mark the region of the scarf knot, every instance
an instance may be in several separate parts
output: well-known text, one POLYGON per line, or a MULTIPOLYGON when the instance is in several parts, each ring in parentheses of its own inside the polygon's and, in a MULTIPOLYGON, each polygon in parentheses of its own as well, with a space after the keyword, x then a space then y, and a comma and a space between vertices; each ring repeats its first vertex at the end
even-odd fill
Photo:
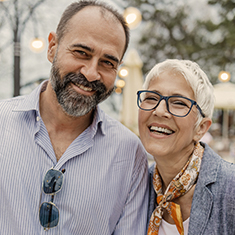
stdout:
POLYGON ((161 196, 157 197, 157 202, 159 207, 161 207, 166 208, 168 205, 168 203, 165 195, 159 195, 161 196))

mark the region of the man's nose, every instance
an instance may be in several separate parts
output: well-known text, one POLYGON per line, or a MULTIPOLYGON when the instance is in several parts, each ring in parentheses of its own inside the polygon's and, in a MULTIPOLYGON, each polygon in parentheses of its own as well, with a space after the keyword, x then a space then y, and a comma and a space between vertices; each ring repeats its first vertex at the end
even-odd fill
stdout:
POLYGON ((101 76, 98 69, 98 61, 94 60, 89 60, 91 61, 87 61, 87 63, 85 63, 82 67, 80 71, 86 78, 89 82, 96 81, 96 80, 100 80, 101 78, 101 76))

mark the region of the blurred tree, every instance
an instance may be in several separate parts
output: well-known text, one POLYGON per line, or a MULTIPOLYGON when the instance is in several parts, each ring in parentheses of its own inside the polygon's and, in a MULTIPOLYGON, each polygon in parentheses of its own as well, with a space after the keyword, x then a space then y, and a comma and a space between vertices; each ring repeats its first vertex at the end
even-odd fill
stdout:
POLYGON ((40 5, 47 0, 26 0, 22 1, 18 0, 2 0, 0 3, 0 13, 1 15, 0 24, 2 27, 6 25, 12 30, 12 40, 7 39, 4 45, 0 47, 4 49, 6 45, 13 43, 14 45, 14 66, 13 64, 14 72, 14 97, 20 94, 20 67, 21 62, 20 58, 21 52, 21 38, 24 31, 29 20, 35 20, 35 11, 39 5, 40 5))
POLYGON ((216 15, 211 19, 207 12, 196 14, 195 7, 191 2, 187 1, 163 0, 159 1, 149 0, 129 0, 130 4, 139 8, 142 13, 143 22, 141 32, 141 37, 138 43, 138 50, 144 63, 143 72, 146 73, 157 63, 169 58, 188 59, 196 61, 209 76, 213 84, 217 82, 218 73, 222 70, 228 70, 232 75, 235 59, 234 49, 235 41, 235 28, 234 26, 235 2, 230 0, 208 0, 207 8, 216 9, 216 15))
MULTIPOLYGON (((235 60, 235 0, 208 0, 208 4, 212 6, 216 9, 218 14, 216 20, 216 21, 211 20, 203 21, 198 21, 199 27, 206 32, 204 35, 204 39, 207 43, 207 47, 205 48, 206 54, 205 58, 205 62, 209 61, 209 66, 212 65, 211 70, 214 66, 214 71, 217 71, 217 73, 222 70, 229 71, 231 74, 231 81, 235 82, 235 70, 234 66, 235 60)), ((213 71, 210 73, 213 74, 213 71)))

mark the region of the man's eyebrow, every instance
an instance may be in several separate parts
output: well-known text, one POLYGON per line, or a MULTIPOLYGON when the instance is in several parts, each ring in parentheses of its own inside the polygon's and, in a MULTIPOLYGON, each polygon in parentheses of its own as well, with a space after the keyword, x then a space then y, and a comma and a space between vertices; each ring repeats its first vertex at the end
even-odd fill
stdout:
MULTIPOLYGON (((78 44, 74 44, 70 47, 75 48, 82 48, 92 53, 94 52, 94 49, 86 45, 79 43, 78 44)), ((112 55, 108 54, 104 54, 104 57, 113 61, 114 61, 119 64, 120 62, 118 58, 112 55)))
POLYGON ((103 55, 108 59, 115 61, 118 65, 120 62, 118 58, 112 55, 107 54, 103 55))
POLYGON ((86 45, 82 44, 78 43, 80 44, 74 44, 70 47, 75 48, 79 48, 77 47, 82 48, 90 52, 94 52, 94 49, 93 49, 86 45))

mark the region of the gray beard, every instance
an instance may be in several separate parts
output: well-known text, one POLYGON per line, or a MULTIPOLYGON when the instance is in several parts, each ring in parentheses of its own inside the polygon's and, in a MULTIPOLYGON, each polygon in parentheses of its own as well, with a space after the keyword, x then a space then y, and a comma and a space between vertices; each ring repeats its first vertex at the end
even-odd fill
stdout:
POLYGON ((52 87, 56 94, 58 102, 61 106, 65 113, 73 117, 79 117, 85 115, 95 108, 98 104, 104 100, 109 97, 113 90, 113 88, 108 91, 104 84, 99 81, 88 82, 86 78, 81 73, 77 74, 73 73, 69 73, 62 78, 58 67, 56 67, 56 59, 55 59, 52 66, 51 70, 51 74, 50 78, 52 87), (96 92, 90 96, 86 96, 78 93, 72 88, 71 83, 75 83, 80 84, 84 86, 92 88, 96 92))

